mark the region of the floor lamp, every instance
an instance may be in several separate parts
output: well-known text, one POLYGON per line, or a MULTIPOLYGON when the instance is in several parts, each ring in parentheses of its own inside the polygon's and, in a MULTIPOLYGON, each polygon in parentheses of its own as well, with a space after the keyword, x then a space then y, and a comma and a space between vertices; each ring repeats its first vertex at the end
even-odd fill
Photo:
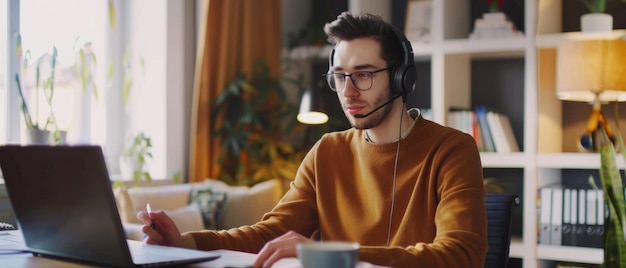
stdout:
POLYGON ((599 143, 601 128, 606 131, 610 139, 614 141, 614 135, 601 110, 601 104, 616 101, 626 101, 626 40, 619 40, 586 40, 568 41, 559 45, 557 49, 557 78, 556 87, 557 97, 562 100, 587 102, 592 105, 593 110, 587 122, 585 133, 580 137, 580 148, 587 151, 596 151, 599 143))

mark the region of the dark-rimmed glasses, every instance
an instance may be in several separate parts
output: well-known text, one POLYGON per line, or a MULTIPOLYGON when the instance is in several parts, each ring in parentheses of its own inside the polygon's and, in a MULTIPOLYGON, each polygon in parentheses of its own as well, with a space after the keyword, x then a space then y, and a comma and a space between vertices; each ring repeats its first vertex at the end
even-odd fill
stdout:
POLYGON ((325 74, 324 75, 331 90, 336 92, 345 89, 346 83, 346 77, 349 77, 354 85, 357 89, 363 91, 367 90, 371 88, 373 84, 373 74, 390 69, 392 67, 388 67, 374 71, 363 71, 355 72, 351 74, 333 73, 330 72, 325 74))

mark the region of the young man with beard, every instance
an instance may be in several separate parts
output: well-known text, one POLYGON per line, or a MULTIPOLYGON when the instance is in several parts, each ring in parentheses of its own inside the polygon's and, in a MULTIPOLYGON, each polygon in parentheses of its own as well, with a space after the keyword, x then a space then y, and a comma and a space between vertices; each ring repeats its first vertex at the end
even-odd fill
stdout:
POLYGON ((268 267, 283 257, 296 257, 296 245, 317 239, 324 241, 352 241, 360 243, 359 259, 374 264, 397 267, 482 267, 487 250, 487 220, 484 202, 485 193, 480 159, 477 147, 472 137, 454 129, 442 126, 421 117, 418 109, 407 110, 404 99, 415 87, 416 74, 411 46, 402 33, 376 15, 344 12, 323 28, 334 46, 329 59, 329 70, 326 76, 330 88, 336 92, 345 114, 354 128, 348 130, 325 134, 312 148, 303 161, 289 190, 272 211, 265 214, 262 220, 254 225, 220 231, 208 230, 180 234, 171 220, 162 211, 149 213, 141 212, 137 216, 145 223, 146 243, 210 250, 220 248, 259 253, 254 267, 268 267), (149 227, 154 221, 156 228, 149 227))

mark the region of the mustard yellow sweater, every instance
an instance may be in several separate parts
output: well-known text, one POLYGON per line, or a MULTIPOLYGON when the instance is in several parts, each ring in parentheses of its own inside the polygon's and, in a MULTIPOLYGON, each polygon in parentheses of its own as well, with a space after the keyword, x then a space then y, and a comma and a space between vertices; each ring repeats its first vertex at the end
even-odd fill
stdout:
POLYGON ((397 171, 395 201, 389 246, 387 246, 390 212, 393 194, 394 162, 398 143, 382 144, 373 144, 366 141, 362 130, 353 129, 324 135, 307 154, 289 190, 271 212, 265 214, 259 223, 229 230, 191 232, 199 248, 208 250, 222 248, 257 253, 265 243, 291 230, 308 237, 321 230, 321 239, 325 241, 335 240, 354 241, 361 243, 360 260, 375 264, 397 267, 482 267, 487 249, 487 222, 484 202, 485 190, 483 186, 482 168, 476 144, 472 137, 461 132, 418 117, 410 134, 401 141, 397 171))

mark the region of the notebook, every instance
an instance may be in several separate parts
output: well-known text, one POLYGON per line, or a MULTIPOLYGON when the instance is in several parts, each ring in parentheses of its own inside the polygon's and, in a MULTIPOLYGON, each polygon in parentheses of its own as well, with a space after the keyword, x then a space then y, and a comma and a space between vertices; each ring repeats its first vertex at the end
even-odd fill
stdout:
POLYGON ((5 145, 0 147, 0 164, 9 196, 18 224, 18 228, 22 230, 26 245, 35 255, 65 259, 108 266, 170 266, 208 261, 218 258, 218 254, 210 252, 144 244, 139 241, 130 241, 126 239, 115 201, 102 150, 99 146, 75 146, 5 145))

